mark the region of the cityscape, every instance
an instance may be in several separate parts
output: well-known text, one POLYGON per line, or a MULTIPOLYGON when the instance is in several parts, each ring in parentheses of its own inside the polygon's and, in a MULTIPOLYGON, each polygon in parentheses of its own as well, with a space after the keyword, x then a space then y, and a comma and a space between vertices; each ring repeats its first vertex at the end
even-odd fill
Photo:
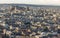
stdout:
POLYGON ((31 5, 17 4, 0 4, 0 38, 60 38, 60 6, 49 6, 45 5, 47 6, 43 5, 31 5))

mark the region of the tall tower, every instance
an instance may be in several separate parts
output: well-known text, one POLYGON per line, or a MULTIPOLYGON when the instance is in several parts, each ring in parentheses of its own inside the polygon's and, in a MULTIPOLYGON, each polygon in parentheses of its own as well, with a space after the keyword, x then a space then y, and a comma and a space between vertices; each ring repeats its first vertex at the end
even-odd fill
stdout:
POLYGON ((16 5, 14 8, 15 8, 14 12, 15 10, 15 14, 17 9, 16 10, 16 5))

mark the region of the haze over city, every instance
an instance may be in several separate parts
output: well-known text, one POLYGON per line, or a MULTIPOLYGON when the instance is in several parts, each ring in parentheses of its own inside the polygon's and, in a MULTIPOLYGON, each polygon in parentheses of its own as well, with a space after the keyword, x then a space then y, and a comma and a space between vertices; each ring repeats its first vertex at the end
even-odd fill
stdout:
POLYGON ((9 4, 13 3, 22 4, 32 4, 43 5, 60 5, 60 0, 0 0, 0 5, 2 3, 3 4, 8 3, 9 4))

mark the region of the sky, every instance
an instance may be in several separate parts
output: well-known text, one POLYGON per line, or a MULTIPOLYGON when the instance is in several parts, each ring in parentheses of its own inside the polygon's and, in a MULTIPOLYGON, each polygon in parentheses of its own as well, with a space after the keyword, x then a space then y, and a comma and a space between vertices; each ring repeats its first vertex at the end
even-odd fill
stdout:
POLYGON ((60 5, 60 0, 0 0, 0 5, 2 3, 3 4, 8 3, 9 4, 14 3, 17 4, 15 3, 20 4, 32 4, 43 5, 60 5))

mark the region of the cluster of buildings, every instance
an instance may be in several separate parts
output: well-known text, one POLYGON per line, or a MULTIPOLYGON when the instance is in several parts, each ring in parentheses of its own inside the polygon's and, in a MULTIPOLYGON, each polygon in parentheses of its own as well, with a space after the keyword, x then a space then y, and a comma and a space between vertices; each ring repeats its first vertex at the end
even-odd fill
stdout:
POLYGON ((24 6, 20 7, 22 6, 8 6, 10 7, 4 9, 2 8, 4 7, 0 8, 0 34, 1 38, 59 38, 60 28, 60 9, 58 8, 54 8, 50 7, 46 8, 48 7, 36 7, 24 6))

